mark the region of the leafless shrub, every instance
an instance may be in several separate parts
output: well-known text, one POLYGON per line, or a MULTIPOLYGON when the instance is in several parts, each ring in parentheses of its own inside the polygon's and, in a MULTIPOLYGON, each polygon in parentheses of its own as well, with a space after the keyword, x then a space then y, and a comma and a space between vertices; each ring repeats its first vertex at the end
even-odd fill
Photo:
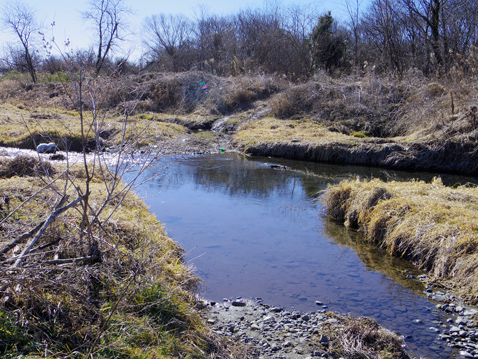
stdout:
POLYGON ((102 153, 100 137, 109 131, 104 104, 108 102, 107 89, 114 83, 113 79, 97 77, 87 72, 72 71, 74 79, 72 86, 66 88, 68 99, 78 111, 80 127, 80 160, 73 161, 73 156, 67 153, 67 161, 53 168, 46 160, 19 157, 2 164, 1 173, 5 178, 13 174, 30 177, 2 179, 2 195, 9 200, 3 202, 0 220, 0 290, 3 299, 0 326, 13 328, 6 341, 0 344, 2 353, 23 353, 40 352, 59 357, 75 354, 91 357, 102 351, 122 356, 130 350, 142 350, 140 336, 161 332, 167 337, 151 341, 158 352, 166 350, 174 355, 183 350, 194 352, 196 347, 186 338, 193 335, 195 345, 214 348, 213 339, 198 331, 202 329, 200 317, 190 308, 194 302, 193 295, 198 283, 190 268, 183 263, 182 250, 166 236, 161 226, 143 203, 132 192, 141 174, 161 157, 162 133, 155 133, 154 139, 141 155, 131 156, 142 141, 149 128, 135 128, 129 117, 134 111, 143 94, 137 87, 130 87, 114 101, 122 100, 122 115, 119 129, 121 142, 114 153, 102 153), (124 337, 125 333, 116 329, 126 326, 139 333, 138 337, 128 334, 119 345, 118 338, 124 337), (133 169, 136 174, 123 182, 124 175, 133 169), (87 144, 92 137, 96 146, 90 148, 87 144), (181 337, 183 345, 170 344, 181 337), (134 349, 122 348, 127 343, 134 349))

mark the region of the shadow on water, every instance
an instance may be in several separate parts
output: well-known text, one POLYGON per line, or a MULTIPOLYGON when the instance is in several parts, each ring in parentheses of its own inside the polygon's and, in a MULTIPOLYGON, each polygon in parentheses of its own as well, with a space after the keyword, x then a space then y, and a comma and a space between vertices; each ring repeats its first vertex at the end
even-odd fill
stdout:
MULTIPOLYGON (((306 311, 327 309, 346 314, 369 316, 388 328, 406 336, 411 349, 422 355, 437 358, 449 358, 453 352, 437 339, 437 335, 430 327, 439 327, 445 318, 423 294, 424 288, 421 282, 414 279, 420 272, 408 262, 391 256, 365 242, 361 233, 349 230, 324 218, 319 196, 328 184, 355 177, 401 180, 419 178, 429 182, 434 175, 381 170, 361 167, 323 165, 312 163, 252 158, 224 154, 224 155, 177 158, 174 162, 166 158, 144 176, 159 175, 140 187, 139 193, 164 225, 169 235, 186 250, 190 262, 204 281, 203 294, 208 299, 219 301, 225 297, 261 297, 265 302, 287 308, 306 311), (280 167, 272 168, 272 164, 287 166, 286 170, 280 167), (324 303, 318 307, 316 301, 324 303)), ((443 182, 455 184, 474 180, 444 175, 443 182)))

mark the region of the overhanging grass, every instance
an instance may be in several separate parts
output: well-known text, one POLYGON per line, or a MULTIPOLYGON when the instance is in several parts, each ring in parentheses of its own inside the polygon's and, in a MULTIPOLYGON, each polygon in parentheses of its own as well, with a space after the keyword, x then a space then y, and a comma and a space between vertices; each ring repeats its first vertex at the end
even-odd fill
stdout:
POLYGON ((473 304, 478 303, 478 188, 467 186, 445 187, 439 178, 435 178, 430 184, 421 181, 405 182, 384 182, 377 179, 366 181, 357 180, 353 181, 348 180, 327 188, 323 198, 327 208, 327 214, 332 218, 352 228, 359 228, 365 231, 368 239, 392 254, 409 259, 428 272, 432 280, 453 289, 461 296, 473 304))
POLYGON ((394 333, 378 325, 374 320, 364 317, 357 318, 348 316, 339 316, 330 312, 326 315, 339 321, 326 322, 324 331, 329 337, 333 338, 329 350, 333 357, 381 359, 392 358, 409 358, 404 349, 402 340, 394 333))

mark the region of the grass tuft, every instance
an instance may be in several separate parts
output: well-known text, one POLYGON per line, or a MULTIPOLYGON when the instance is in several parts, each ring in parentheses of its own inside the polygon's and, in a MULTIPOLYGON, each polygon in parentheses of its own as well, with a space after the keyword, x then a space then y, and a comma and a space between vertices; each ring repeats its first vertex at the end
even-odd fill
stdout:
POLYGON ((344 327, 339 329, 341 333, 335 333, 338 328, 330 324, 328 330, 335 339, 332 343, 330 350, 333 357, 360 358, 380 359, 391 358, 408 358, 404 348, 403 341, 394 333, 380 326, 372 319, 363 317, 359 318, 347 317, 339 317, 344 327))

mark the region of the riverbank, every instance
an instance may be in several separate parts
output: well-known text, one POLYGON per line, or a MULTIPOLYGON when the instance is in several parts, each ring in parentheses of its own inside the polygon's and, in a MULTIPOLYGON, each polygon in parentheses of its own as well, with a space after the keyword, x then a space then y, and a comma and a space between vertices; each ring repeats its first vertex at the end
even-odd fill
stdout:
POLYGON ((1 297, 0 330, 0 352, 4 358, 31 357, 179 357, 186 355, 200 358, 214 354, 218 358, 230 357, 224 345, 202 320, 196 307, 196 296, 199 280, 190 267, 185 264, 182 249, 165 234, 162 226, 141 200, 126 185, 100 169, 93 170, 93 160, 88 166, 88 170, 78 164, 41 160, 32 156, 7 156, 0 158, 0 291, 1 297), (87 209, 87 221, 83 215, 82 206, 87 209), (85 200, 85 193, 89 193, 89 200, 85 200))
MULTIPOLYGON (((33 150, 41 142, 55 142, 61 150, 78 151, 84 149, 91 153, 120 153, 124 158, 138 154, 157 156, 173 153, 185 154, 236 151, 251 154, 339 164, 359 164, 390 168, 476 174, 478 166, 475 118, 470 91, 456 92, 451 104, 447 84, 430 83, 425 79, 409 84, 375 78, 339 80, 318 77, 307 84, 296 85, 261 77, 245 77, 237 81, 227 80, 208 75, 209 92, 193 91, 191 97, 184 97, 184 89, 199 78, 197 73, 176 75, 169 99, 164 98, 159 83, 168 79, 154 75, 123 79, 108 79, 108 88, 118 91, 102 91, 95 104, 85 101, 82 115, 91 130, 83 139, 77 106, 68 96, 75 93, 70 84, 41 84, 25 87, 23 83, 10 80, 2 82, 0 117, 3 131, 0 135, 0 145, 33 150), (133 103, 121 101, 125 88, 136 88, 143 96, 133 103), (417 112, 421 105, 426 107, 422 113, 417 112), (104 113, 100 122, 97 114, 104 113)), ((2 216, 19 204, 21 211, 2 226, 4 263, 3 282, 9 285, 2 287, 6 305, 1 323, 7 332, 3 350, 11 355, 45 352, 68 356, 73 349, 84 354, 94 350, 106 355, 143 355, 146 351, 172 357, 183 351, 198 356, 215 355, 219 358, 229 352, 201 322, 192 299, 197 279, 182 262, 181 249, 166 239, 159 223, 149 219, 142 204, 131 197, 111 201, 111 208, 100 203, 83 207, 83 212, 117 208, 126 211, 122 219, 113 218, 105 241, 102 221, 92 221, 95 236, 85 236, 81 212, 71 210, 35 249, 35 254, 21 257, 28 266, 20 271, 9 271, 12 261, 18 260, 20 245, 10 246, 8 240, 34 231, 61 201, 61 193, 82 199, 82 183, 89 177, 84 171, 74 170, 75 175, 30 161, 22 161, 17 168, 26 178, 5 179, 3 190, 2 216), (145 254, 158 246, 165 251, 149 260, 145 254), (45 176, 56 175, 55 186, 47 183, 45 176), (30 197, 35 199, 32 207, 21 204, 30 197), (134 221, 136 204, 142 214, 134 221), (14 316, 19 311, 26 314, 19 319, 14 316), (42 295, 37 288, 48 288, 42 295)), ((467 241, 462 248, 458 242, 452 259, 464 265, 457 282, 453 275, 444 283, 457 290, 469 288, 474 274, 474 262, 470 259, 475 248, 467 241)), ((448 336, 446 341, 475 353, 460 340, 465 323, 457 323, 459 331, 439 333, 448 336)), ((109 175, 101 176, 91 181, 103 186, 98 199, 113 195, 108 186, 109 175)), ((278 331, 277 348, 298 350, 299 344, 284 345, 283 331, 278 331)), ((433 250, 424 249, 415 253, 414 262, 421 258, 427 263, 433 250)), ((451 201, 467 203, 469 198, 455 189, 451 201)), ((444 309, 451 308, 454 299, 442 296, 444 309)), ((384 222, 376 227, 383 231, 393 222, 384 222)), ((64 165, 68 156, 57 158, 57 165, 64 165)), ((472 332, 462 337, 473 342, 476 338, 472 332)), ((446 273, 451 262, 445 259, 442 268, 446 273)), ((337 201, 331 208, 341 207, 344 203, 337 201)), ((2 173, 11 174, 14 167, 9 167, 2 173)), ((469 292, 462 293, 471 303, 469 292)), ((473 328, 474 319, 465 322, 473 328)), ((428 233, 426 224, 421 233, 428 233)), ((413 220, 408 228, 415 228, 413 220)), ((443 212, 452 211, 445 206, 443 212)))
POLYGON ((476 226, 478 197, 478 189, 474 185, 449 187, 443 185, 440 178, 436 178, 430 183, 418 181, 406 182, 371 180, 344 181, 337 185, 329 187, 324 195, 323 200, 326 205, 328 216, 334 220, 344 224, 348 227, 363 230, 368 240, 378 246, 387 250, 390 254, 406 258, 427 272, 432 282, 453 289, 461 297, 472 304, 478 303, 478 264, 476 254, 478 243, 476 226))
MULTIPOLYGON (((133 143, 136 149, 149 145, 161 146, 164 152, 199 153, 224 150, 234 150, 253 155, 270 156, 335 164, 350 164, 407 170, 455 173, 478 175, 478 125, 475 99, 478 88, 475 80, 470 79, 468 83, 443 79, 438 82, 417 75, 400 79, 386 76, 381 77, 371 73, 337 79, 319 74, 303 84, 294 84, 273 76, 242 76, 234 78, 223 78, 200 72, 189 72, 177 74, 161 74, 147 73, 126 77, 102 79, 101 86, 109 90, 95 92, 95 80, 91 85, 95 97, 93 102, 84 100, 82 112, 88 124, 100 113, 104 114, 97 136, 92 132, 88 133, 87 149, 106 149, 133 143), (130 89, 141 95, 133 101, 121 101, 130 89), (194 84, 209 83, 207 92, 194 84)), ((0 137, 0 146, 34 149, 41 142, 55 142, 62 150, 81 151, 79 118, 74 83, 43 83, 27 86, 20 80, 11 77, 0 82, 0 97, 5 101, 0 107, 0 120, 4 129, 0 137)))

